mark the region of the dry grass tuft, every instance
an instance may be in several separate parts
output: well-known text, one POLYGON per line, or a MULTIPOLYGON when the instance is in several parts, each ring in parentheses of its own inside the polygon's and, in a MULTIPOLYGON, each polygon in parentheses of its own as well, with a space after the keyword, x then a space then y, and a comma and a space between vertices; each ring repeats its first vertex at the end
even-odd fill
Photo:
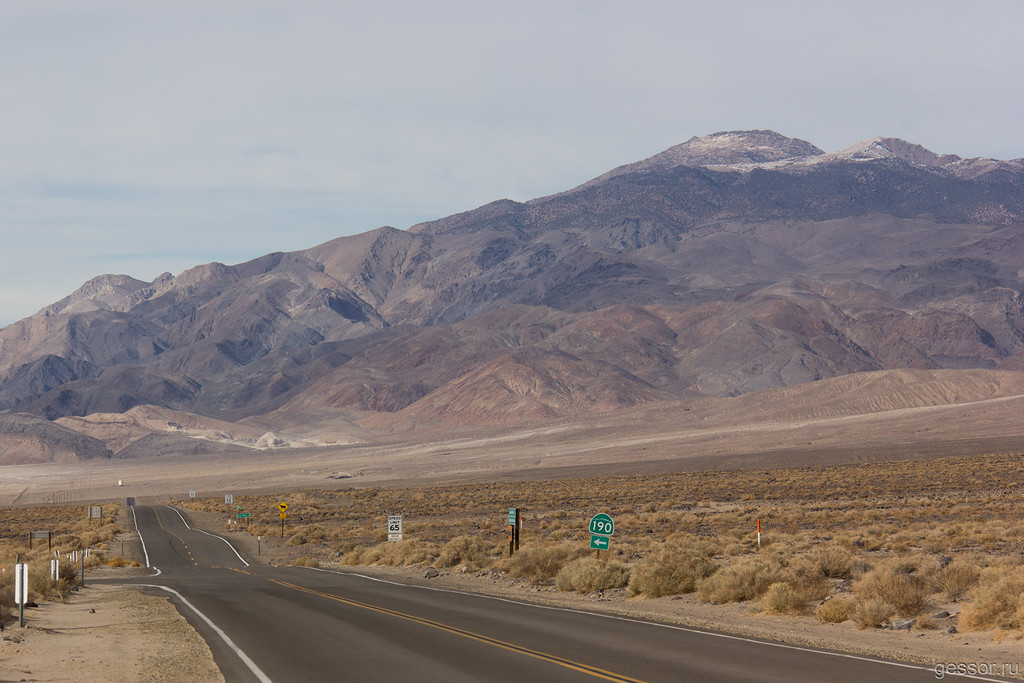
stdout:
POLYGON ((885 601, 873 598, 869 598, 858 603, 853 613, 852 618, 859 628, 863 629, 880 627, 886 624, 896 612, 890 604, 885 601))
POLYGON ((559 544, 546 546, 534 546, 522 548, 511 557, 501 561, 498 565, 512 577, 526 579, 534 583, 541 583, 556 576, 563 567, 571 560, 580 555, 582 549, 578 546, 573 546, 566 544, 559 544))
POLYGON ((697 587, 698 599, 703 602, 723 603, 747 601, 757 598, 764 594, 770 586, 781 578, 781 570, 777 564, 758 559, 745 558, 721 569, 704 580, 697 587))
POLYGON ((623 564, 615 561, 603 562, 591 557, 580 557, 566 564, 555 576, 555 584, 559 591, 574 591, 582 593, 620 588, 626 585, 630 577, 630 570, 623 564))
POLYGON ((642 595, 652 598, 695 592, 699 582, 714 574, 720 566, 711 558, 714 551, 713 546, 692 540, 675 539, 665 544, 657 553, 641 562, 634 568, 629 584, 629 595, 642 595))
POLYGON ((762 598, 762 605, 765 612, 775 614, 799 615, 807 612, 807 601, 798 594, 788 582, 777 582, 770 585, 762 598))
POLYGON ((853 617, 858 604, 855 600, 848 598, 836 597, 822 603, 815 612, 815 616, 821 623, 841 623, 853 617))

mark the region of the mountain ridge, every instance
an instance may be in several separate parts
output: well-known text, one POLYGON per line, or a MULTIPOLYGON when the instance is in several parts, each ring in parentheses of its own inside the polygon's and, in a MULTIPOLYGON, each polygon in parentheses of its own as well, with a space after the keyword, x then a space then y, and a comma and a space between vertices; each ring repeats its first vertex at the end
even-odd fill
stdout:
POLYGON ((523 202, 504 200, 401 230, 386 226, 293 252, 269 254, 238 265, 205 264, 146 283, 124 275, 99 276, 60 301, 0 331, 0 408, 55 418, 124 411, 147 404, 232 421, 309 413, 385 431, 432 422, 520 424, 687 397, 734 396, 859 372, 901 369, 1024 368, 1024 285, 1018 265, 1024 256, 1024 162, 961 159, 894 138, 874 138, 833 153, 771 131, 725 131, 691 139, 644 160, 622 166, 568 191, 523 202))

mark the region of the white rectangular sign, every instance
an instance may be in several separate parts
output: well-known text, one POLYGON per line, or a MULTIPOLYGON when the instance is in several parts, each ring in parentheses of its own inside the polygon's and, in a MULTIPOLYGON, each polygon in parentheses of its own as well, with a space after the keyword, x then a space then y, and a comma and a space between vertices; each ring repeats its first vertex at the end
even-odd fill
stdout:
POLYGON ((389 542, 394 542, 403 540, 402 527, 402 515, 388 515, 388 538, 389 542))
POLYGON ((233 504, 233 494, 225 494, 224 500, 225 504, 233 504))

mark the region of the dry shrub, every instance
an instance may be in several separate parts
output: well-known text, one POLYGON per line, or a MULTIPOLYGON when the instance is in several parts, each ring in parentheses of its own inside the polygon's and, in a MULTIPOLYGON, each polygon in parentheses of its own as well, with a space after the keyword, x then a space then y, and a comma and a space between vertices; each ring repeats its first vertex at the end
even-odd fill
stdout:
POLYGON ((870 571, 852 585, 854 592, 863 600, 876 600, 884 602, 892 608, 893 612, 903 617, 916 617, 926 608, 928 593, 923 579, 910 573, 912 566, 887 564, 870 571))
POLYGON ((822 600, 830 594, 831 586, 828 580, 821 572, 819 564, 814 560, 804 557, 800 557, 786 564, 781 574, 781 579, 789 584, 799 598, 805 602, 822 600))
POLYGON ((527 579, 535 583, 540 583, 554 577, 568 561, 575 558, 579 553, 575 546, 565 545, 560 544, 551 546, 533 546, 522 549, 501 562, 501 568, 509 573, 513 577, 527 579))
POLYGON ((298 566, 318 568, 320 566, 319 562, 315 557, 308 555, 304 555, 293 559, 290 563, 291 566, 298 566))
POLYGON ((107 560, 106 563, 107 566, 116 568, 125 566, 128 564, 122 556, 118 555, 107 560))
POLYGON ((52 539, 52 544, 55 549, 59 549, 63 552, 68 552, 74 550, 79 550, 85 547, 82 542, 82 541, 77 535, 69 534, 65 534, 63 535, 57 536, 52 539))
POLYGON ((349 564, 361 564, 365 565, 376 564, 388 566, 406 566, 420 564, 433 561, 437 554, 437 549, 436 545, 416 540, 404 540, 396 542, 384 542, 362 552, 357 562, 353 562, 349 564))
POLYGON ((958 625, 965 629, 976 630, 998 627, 1004 629, 1020 629, 1024 623, 1024 566, 1006 567, 988 567, 981 571, 978 584, 971 592, 972 602, 964 606, 959 614, 958 625))
POLYGON ((602 562, 594 558, 582 557, 574 560, 565 565, 558 573, 555 578, 555 584, 559 591, 576 591, 581 593, 625 587, 630 577, 630 571, 624 564, 614 561, 602 562))
POLYGON ((834 543, 816 549, 812 555, 812 560, 822 576, 829 578, 837 578, 850 579, 852 574, 853 556, 848 549, 838 544, 834 543))
POLYGON ((739 602, 754 599, 764 594, 772 583, 776 583, 780 578, 780 569, 777 564, 767 562, 760 559, 743 559, 718 571, 699 583, 697 589, 699 601, 719 603, 739 602))
POLYGON ((491 565, 490 545, 475 536, 463 535, 452 539, 442 547, 436 563, 443 567, 465 566, 471 569, 478 569, 491 565))
POLYGON ((955 601, 959 600, 971 589, 979 583, 980 571, 973 564, 957 559, 934 572, 928 577, 928 582, 933 591, 940 593, 947 599, 955 601))
POLYGON ((308 538, 304 534, 300 532, 295 534, 288 538, 285 544, 287 546, 294 546, 303 545, 308 543, 308 538))
POLYGON ((762 605, 766 612, 776 614, 786 614, 793 615, 802 614, 807 611, 807 601, 800 596, 788 582, 777 582, 770 585, 762 598, 762 605))
POLYGON ((815 617, 823 623, 841 623, 851 618, 854 614, 857 608, 857 602, 849 598, 836 597, 826 601, 819 606, 815 613, 815 617))
POLYGON ((891 605, 885 601, 874 598, 869 598, 858 603, 852 617, 854 621, 860 629, 877 628, 888 622, 895 612, 891 605))
POLYGON ((680 539, 667 542, 657 554, 644 560, 635 567, 629 582, 629 595, 643 595, 653 598, 694 592, 699 582, 715 573, 720 566, 711 558, 714 549, 707 544, 688 542, 680 539))

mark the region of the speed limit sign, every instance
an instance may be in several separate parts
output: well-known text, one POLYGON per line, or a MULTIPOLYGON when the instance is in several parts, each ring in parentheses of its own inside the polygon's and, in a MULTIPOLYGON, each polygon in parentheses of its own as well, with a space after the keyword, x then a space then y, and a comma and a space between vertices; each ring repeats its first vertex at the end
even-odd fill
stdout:
POLYGON ((389 515, 387 519, 388 533, 388 538, 389 542, 402 541, 402 515, 389 515))

